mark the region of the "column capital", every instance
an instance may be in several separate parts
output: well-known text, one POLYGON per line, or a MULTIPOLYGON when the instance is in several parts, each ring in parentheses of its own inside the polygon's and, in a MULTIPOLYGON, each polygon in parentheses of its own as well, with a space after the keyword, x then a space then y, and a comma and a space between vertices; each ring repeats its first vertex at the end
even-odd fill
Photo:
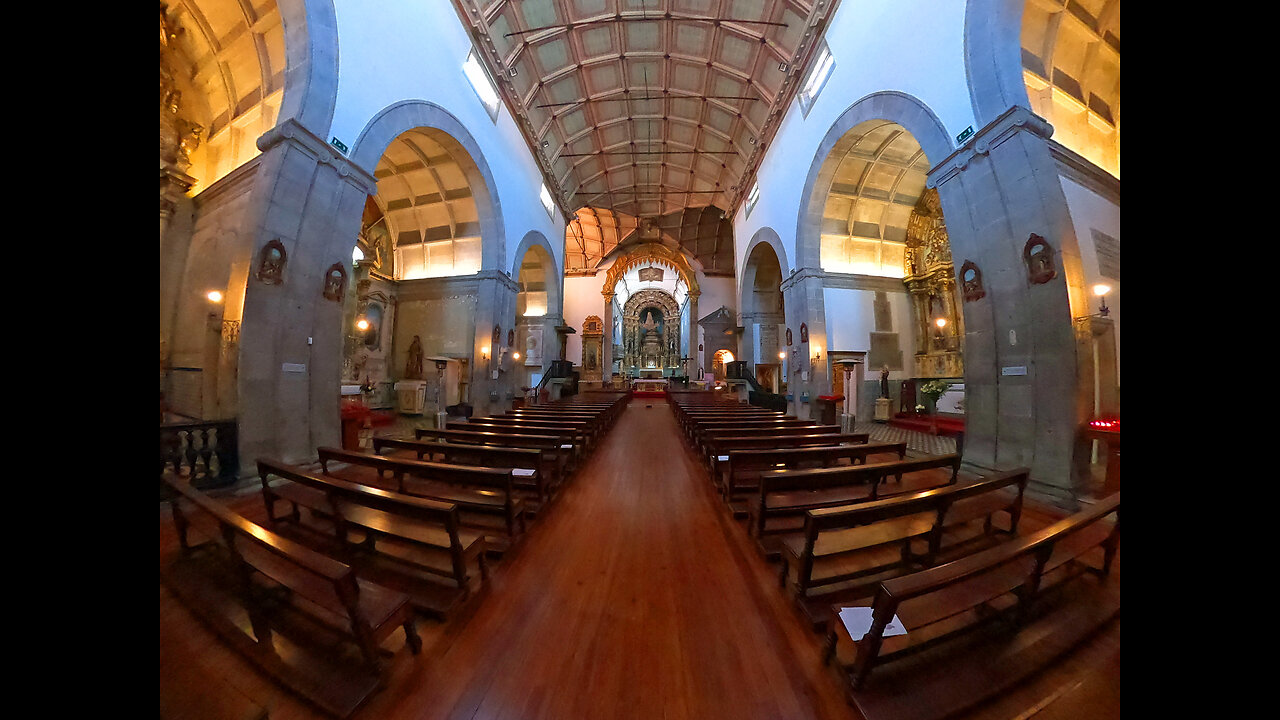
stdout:
POLYGON ((965 170, 977 157, 988 155, 992 150, 1020 132, 1028 132, 1046 141, 1052 136, 1053 128, 1050 123, 1024 106, 1014 104, 993 121, 972 136, 969 141, 934 166, 927 174, 926 187, 934 188, 946 182, 965 170))
POLYGON ((256 144, 260 151, 264 153, 282 143, 290 143, 315 157, 318 163, 333 167, 338 175, 358 186, 370 195, 376 194, 376 178, 342 154, 337 148, 329 145, 293 118, 287 118, 258 138, 256 144))

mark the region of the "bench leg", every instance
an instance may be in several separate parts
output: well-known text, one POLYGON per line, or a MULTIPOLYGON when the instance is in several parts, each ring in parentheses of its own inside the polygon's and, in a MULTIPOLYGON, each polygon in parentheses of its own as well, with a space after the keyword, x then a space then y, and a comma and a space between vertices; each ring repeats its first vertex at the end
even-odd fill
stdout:
POLYGON ((835 656, 837 641, 837 636, 836 632, 833 628, 829 628, 823 652, 823 664, 828 665, 835 656))
POLYGON ((416 630, 414 618, 411 615, 403 624, 406 639, 406 643, 409 647, 412 654, 417 655, 421 652, 422 646, 422 641, 416 630))

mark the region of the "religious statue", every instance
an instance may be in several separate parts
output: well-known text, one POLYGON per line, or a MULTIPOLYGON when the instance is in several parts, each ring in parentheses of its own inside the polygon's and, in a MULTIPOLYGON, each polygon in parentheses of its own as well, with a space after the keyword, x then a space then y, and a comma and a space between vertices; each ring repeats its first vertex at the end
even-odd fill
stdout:
POLYGON ((644 321, 641 325, 644 329, 646 333, 654 331, 658 326, 654 319, 655 311, 651 309, 646 312, 644 321))
POLYGON ((889 369, 887 364, 882 366, 880 377, 880 397, 885 398, 889 398, 889 369))
POLYGON ((408 351, 408 358, 405 371, 405 379, 412 380, 419 380, 424 379, 423 371, 424 356, 423 349, 420 341, 419 336, 415 335, 408 351))

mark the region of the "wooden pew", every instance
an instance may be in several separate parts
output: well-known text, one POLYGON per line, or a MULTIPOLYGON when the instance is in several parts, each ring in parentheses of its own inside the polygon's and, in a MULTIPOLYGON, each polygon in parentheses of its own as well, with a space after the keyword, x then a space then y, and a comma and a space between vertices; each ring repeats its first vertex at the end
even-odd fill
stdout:
POLYGON ((968 482, 859 503, 807 510, 802 533, 781 538, 780 583, 794 594, 798 605, 816 626, 822 625, 831 602, 862 597, 875 590, 876 582, 944 562, 1017 533, 1029 471, 1024 467, 968 482), (994 519, 997 514, 1008 515, 1008 527, 997 528, 994 519), (983 527, 975 533, 972 525, 981 519, 983 527))
POLYGON ((1109 573, 1119 546, 1119 497, 1119 492, 1042 530, 936 567, 882 582, 869 604, 873 619, 867 633, 855 641, 840 621, 833 617, 827 657, 831 658, 841 635, 854 658, 838 663, 848 676, 851 699, 867 720, 897 719, 934 720, 964 712, 1026 680, 1119 615, 1121 589, 1109 573), (886 637, 884 628, 895 615, 906 629, 906 634, 886 637))
POLYGON ((274 528, 304 533, 309 541, 322 543, 321 548, 351 561, 383 583, 408 593, 415 608, 446 619, 487 580, 488 572, 484 556, 487 544, 482 532, 462 527, 456 505, 308 472, 274 460, 260 459, 257 464, 268 519, 274 528), (477 585, 469 569, 474 565, 480 578, 477 585), (304 507, 311 516, 303 520, 304 507))
POLYGON ((824 446, 775 448, 729 451, 725 460, 716 462, 719 474, 714 478, 725 502, 735 509, 735 514, 747 515, 747 506, 742 501, 746 495, 758 492, 760 475, 765 472, 781 469, 799 469, 807 467, 836 467, 846 462, 850 465, 865 463, 869 455, 894 454, 900 461, 906 458, 906 442, 877 443, 824 446))
POLYGON ((492 431, 473 431, 415 428, 414 435, 417 440, 427 439, 436 441, 463 444, 537 449, 541 451, 546 461, 554 464, 555 469, 551 472, 553 489, 568 479, 573 464, 575 447, 569 434, 504 433, 492 431))
POLYGON ((499 553, 508 551, 526 530, 525 503, 515 490, 513 470, 421 461, 322 447, 317 450, 324 474, 351 482, 457 505, 461 526, 483 531, 488 538, 487 549, 499 553))
POLYGON ((833 446, 845 444, 863 444, 869 442, 869 433, 848 433, 828 432, 833 426, 813 426, 814 431, 810 433, 792 434, 776 434, 749 432, 740 435, 720 436, 712 436, 707 439, 707 450, 702 459, 709 466, 713 480, 719 473, 719 462, 728 462, 728 453, 734 450, 759 449, 775 449, 824 446, 833 446))
POLYGON ((578 459, 586 455, 590 449, 591 430, 585 426, 545 423, 495 422, 490 418, 473 418, 465 422, 452 421, 446 422, 446 429, 452 430, 545 435, 562 435, 568 438, 567 442, 573 446, 573 459, 578 459))
POLYGON ((584 441, 584 445, 587 450, 593 449, 605 430, 603 424, 597 419, 532 417, 528 417, 504 415, 493 415, 481 418, 471 418, 467 424, 494 424, 512 427, 549 428, 573 431, 584 441))
POLYGON ((824 426, 809 420, 794 420, 770 419, 757 421, 721 421, 705 423, 696 423, 691 425, 690 442, 697 452, 706 454, 708 438, 716 436, 741 436, 757 434, 812 434, 820 432, 840 432, 839 426, 824 426))
POLYGON ((546 460, 538 449, 444 443, 421 440, 405 440, 383 437, 373 437, 373 453, 390 457, 405 457, 423 461, 513 470, 512 484, 525 501, 527 513, 535 514, 551 500, 551 481, 547 475, 554 473, 555 464, 546 460))
POLYGON ((769 537, 803 530, 806 512, 812 509, 875 500, 892 495, 943 487, 957 483, 961 459, 956 453, 869 464, 821 468, 765 471, 759 474, 757 493, 748 510, 748 527, 767 558, 776 557, 780 549, 777 539, 769 537), (892 486, 885 488, 890 478, 894 481, 892 486))
POLYGON ((161 565, 161 581, 227 642, 270 676, 332 715, 345 719, 386 683, 389 670, 381 644, 400 627, 412 654, 422 650, 408 596, 365 580, 351 566, 254 523, 177 479, 161 478, 161 492, 170 504, 179 543, 178 554, 161 565), (352 655, 316 647, 350 645, 357 649, 357 665, 346 662, 352 655), (250 621, 247 629, 239 619, 245 614, 250 621))

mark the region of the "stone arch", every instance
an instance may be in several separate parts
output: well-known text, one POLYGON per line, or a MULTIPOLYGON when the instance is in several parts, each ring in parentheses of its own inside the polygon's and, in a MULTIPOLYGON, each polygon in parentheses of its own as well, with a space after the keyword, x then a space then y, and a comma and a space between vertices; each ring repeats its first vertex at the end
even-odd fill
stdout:
POLYGON ((834 145, 849 131, 867 121, 882 120, 899 124, 915 137, 931 164, 935 165, 949 156, 954 147, 945 127, 929 107, 913 96, 895 91, 883 91, 870 94, 856 101, 833 122, 816 151, 800 195, 801 199, 796 236, 796 268, 820 268, 820 231, 824 204, 837 164, 829 161, 834 145))
POLYGON ((463 169, 475 200, 481 234, 481 271, 505 271, 507 257, 503 216, 495 178, 478 144, 463 124, 448 111, 435 104, 420 100, 406 100, 392 104, 375 115, 361 131, 352 146, 350 158, 355 165, 372 175, 377 164, 390 144, 404 132, 424 128, 441 131, 434 138, 446 148, 463 169))
POLYGON ((550 241, 538 230, 530 230, 523 237, 512 256, 511 277, 518 278, 521 265, 528 252, 534 251, 547 275, 546 283, 548 295, 547 310, 547 317, 559 318, 563 317, 563 283, 560 266, 555 259, 556 255, 550 241))
POLYGON ((665 262, 673 266, 685 282, 690 295, 696 296, 701 293, 696 276, 696 271, 687 258, 679 251, 657 242, 649 242, 635 246, 613 262, 606 274, 606 278, 601 293, 610 298, 614 293, 614 288, 618 280, 634 267, 649 260, 657 260, 665 262))
POLYGON ((739 322, 743 329, 739 346, 740 358, 750 363, 773 364, 779 361, 771 352, 767 354, 763 353, 756 359, 755 349, 761 339, 756 336, 755 325, 764 321, 774 324, 770 318, 760 316, 761 311, 778 313, 776 324, 784 324, 785 302, 782 297, 781 282, 789 273, 784 249, 777 233, 769 227, 762 227, 752 238, 743 257, 738 300, 739 322), (762 262, 777 266, 779 274, 778 299, 778 308, 775 312, 758 307, 756 295, 758 274, 762 262), (771 252, 772 257, 765 258, 771 252))
POLYGON ((289 119, 294 120, 319 137, 326 137, 331 126, 337 94, 338 66, 338 41, 336 13, 332 0, 276 0, 284 28, 286 63, 284 92, 278 117, 277 124, 289 119))

